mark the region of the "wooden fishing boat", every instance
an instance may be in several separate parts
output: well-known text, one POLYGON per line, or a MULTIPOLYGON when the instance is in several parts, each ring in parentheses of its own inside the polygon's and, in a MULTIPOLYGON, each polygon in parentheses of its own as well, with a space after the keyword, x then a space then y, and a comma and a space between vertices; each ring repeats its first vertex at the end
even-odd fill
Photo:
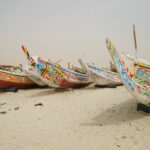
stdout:
POLYGON ((132 62, 128 64, 131 64, 126 66, 128 66, 128 68, 129 68, 134 71, 131 71, 137 76, 142 79, 146 79, 146 80, 150 81, 150 63, 148 61, 141 59, 135 59, 132 57, 128 55, 123 55, 123 59, 125 60, 125 64, 127 60, 127 64, 130 60, 132 62))
POLYGON ((120 80, 118 75, 119 74, 105 69, 102 69, 89 65, 87 67, 87 74, 93 79, 95 84, 101 86, 109 86, 114 85, 118 86, 116 85, 121 85, 123 84, 120 80))
POLYGON ((31 64, 35 69, 39 75, 40 79, 45 83, 51 87, 58 88, 77 88, 86 86, 92 83, 89 76, 87 75, 82 74, 78 73, 65 69, 60 66, 49 61, 48 62, 44 60, 42 60, 39 56, 37 62, 34 61, 34 60, 29 54, 27 50, 23 45, 22 48, 27 57, 31 64))
POLYGON ((145 66, 137 65, 134 66, 134 71, 137 76, 142 79, 147 80, 148 80, 149 83, 150 81, 150 68, 146 68, 145 66))
POLYGON ((19 68, 19 67, 10 66, 2 65, 4 66, 0 66, 0 88, 30 88, 38 86, 26 76, 19 68))
POLYGON ((90 76, 93 81, 94 82, 96 86, 100 86, 102 87, 107 86, 105 87, 110 86, 116 86, 124 84, 120 81, 118 74, 118 73, 110 71, 106 69, 100 68, 87 64, 87 65, 84 63, 83 62, 80 58, 79 61, 79 62, 82 68, 83 69, 79 69, 83 72, 90 76))
POLYGON ((136 54, 135 52, 136 59, 132 58, 132 60, 130 56, 130 58, 133 62, 134 66, 134 73, 140 78, 146 80, 144 79, 148 80, 149 83, 150 81, 150 63, 145 60, 141 59, 138 58, 137 44, 136 37, 135 25, 133 23, 133 32, 134 40, 135 50, 136 54))
POLYGON ((138 102, 144 104, 144 106, 149 107, 150 107, 150 82, 147 80, 143 78, 141 78, 134 73, 133 75, 130 70, 131 69, 128 69, 124 61, 120 55, 119 54, 119 53, 114 46, 111 41, 107 39, 106 42, 107 47, 110 54, 113 60, 120 77, 120 78, 125 86, 126 86, 127 90, 135 97, 138 102))
POLYGON ((35 83, 40 86, 46 86, 46 85, 40 78, 40 76, 39 78, 35 70, 32 66, 26 65, 27 66, 22 66, 22 69, 23 71, 28 77, 30 79, 35 83))

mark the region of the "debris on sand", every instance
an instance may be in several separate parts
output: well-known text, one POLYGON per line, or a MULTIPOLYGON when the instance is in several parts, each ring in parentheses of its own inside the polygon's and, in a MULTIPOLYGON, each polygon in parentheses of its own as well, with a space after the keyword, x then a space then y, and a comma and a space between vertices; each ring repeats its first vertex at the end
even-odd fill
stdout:
POLYGON ((1 113, 0 111, 0 114, 6 114, 6 111, 2 111, 1 113))
POLYGON ((1 103, 0 101, 0 105, 6 105, 8 103, 4 101, 2 101, 1 103))
POLYGON ((38 103, 33 106, 43 106, 43 104, 42 103, 38 103))
POLYGON ((15 110, 18 110, 19 108, 20 107, 15 107, 15 110))

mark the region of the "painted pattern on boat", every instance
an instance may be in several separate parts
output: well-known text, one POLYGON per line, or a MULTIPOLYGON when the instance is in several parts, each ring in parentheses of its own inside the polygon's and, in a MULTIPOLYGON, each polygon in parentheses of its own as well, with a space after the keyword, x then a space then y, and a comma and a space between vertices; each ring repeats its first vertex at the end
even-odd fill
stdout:
POLYGON ((122 84, 118 76, 118 73, 112 72, 108 70, 102 69, 88 65, 87 67, 88 73, 89 76, 90 74, 91 78, 93 78, 96 83, 100 85, 110 85, 108 84, 113 85, 120 85, 122 84))
POLYGON ((31 63, 35 68, 39 75, 40 75, 40 79, 49 85, 49 86, 57 88, 62 88, 77 87, 89 85, 91 82, 90 77, 87 75, 85 75, 78 73, 62 68, 58 65, 51 62, 50 61, 48 62, 44 60, 39 57, 38 58, 37 63, 35 63, 34 59, 31 57, 27 51, 27 50, 23 45, 22 47, 27 57, 31 63))
POLYGON ((46 84, 42 81, 41 80, 38 76, 35 70, 32 66, 26 65, 27 66, 22 66, 22 69, 23 71, 28 77, 29 78, 38 85, 41 86, 45 86, 46 84))
POLYGON ((12 87, 23 88, 36 87, 37 85, 24 74, 22 73, 15 73, 7 71, 1 70, 0 71, 0 88, 10 88, 12 87))
POLYGON ((119 53, 114 46, 111 41, 107 39, 106 42, 107 47, 111 56, 113 60, 117 70, 120 76, 120 77, 124 84, 132 95, 141 103, 146 104, 144 105, 150 106, 150 82, 147 80, 143 78, 138 77, 136 74, 132 74, 130 70, 127 67, 123 60, 119 54, 119 53))
POLYGON ((148 68, 142 67, 138 65, 137 64, 134 68, 134 70, 135 74, 139 77, 147 80, 150 81, 150 69, 148 68))

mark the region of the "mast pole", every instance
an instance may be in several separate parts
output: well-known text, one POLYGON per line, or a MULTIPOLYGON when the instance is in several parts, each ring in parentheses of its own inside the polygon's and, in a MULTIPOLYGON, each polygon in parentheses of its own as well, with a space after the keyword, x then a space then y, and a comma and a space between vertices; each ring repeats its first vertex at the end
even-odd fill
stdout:
POLYGON ((135 50, 135 54, 136 60, 138 56, 137 55, 137 45, 136 36, 135 25, 133 23, 133 32, 134 40, 135 50))

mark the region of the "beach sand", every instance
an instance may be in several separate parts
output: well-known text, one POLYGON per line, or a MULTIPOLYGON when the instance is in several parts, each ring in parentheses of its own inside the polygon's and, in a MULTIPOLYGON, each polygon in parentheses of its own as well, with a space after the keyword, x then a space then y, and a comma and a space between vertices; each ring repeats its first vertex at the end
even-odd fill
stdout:
POLYGON ((150 149, 150 115, 140 111, 136 111, 136 101, 128 92, 124 86, 121 86, 116 88, 99 88, 87 87, 82 89, 68 90, 59 90, 55 91, 54 89, 40 89, 20 90, 16 93, 6 92, 8 93, 0 93, 0 103, 5 105, 0 105, 0 112, 6 111, 6 114, 0 114, 0 150, 125 150, 129 149, 134 150, 146 150, 150 149), (38 103, 42 103, 44 106, 33 106, 38 103), (16 106, 20 109, 15 110, 16 106))

